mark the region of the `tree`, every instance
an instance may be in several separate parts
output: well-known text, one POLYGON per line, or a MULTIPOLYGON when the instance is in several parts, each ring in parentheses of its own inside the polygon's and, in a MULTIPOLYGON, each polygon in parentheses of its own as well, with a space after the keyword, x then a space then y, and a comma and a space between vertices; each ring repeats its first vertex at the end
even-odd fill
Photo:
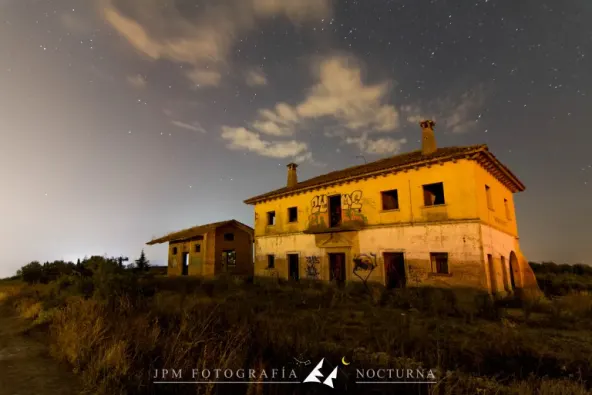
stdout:
POLYGON ((140 257, 135 262, 136 268, 141 271, 147 271, 149 267, 149 262, 146 257, 143 249, 142 249, 140 257))
POLYGON ((118 264, 121 270, 122 269, 124 268, 123 262, 126 262, 130 260, 128 259, 130 258, 121 256, 117 258, 118 264))
POLYGON ((23 281, 24 281, 30 284, 37 283, 41 282, 43 277, 43 267, 38 261, 34 261, 24 266, 20 269, 20 273, 22 277, 23 281))

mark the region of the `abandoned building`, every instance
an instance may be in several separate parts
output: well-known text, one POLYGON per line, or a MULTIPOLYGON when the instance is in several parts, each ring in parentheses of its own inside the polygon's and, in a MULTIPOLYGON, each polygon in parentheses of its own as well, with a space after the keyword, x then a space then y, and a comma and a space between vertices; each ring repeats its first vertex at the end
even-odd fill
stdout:
POLYGON ((255 252, 254 275, 298 280, 304 278, 341 282, 358 281, 379 282, 388 287, 423 285, 478 288, 494 294, 502 294, 518 288, 536 286, 534 275, 520 250, 513 195, 526 189, 520 180, 483 145, 437 148, 433 121, 422 121, 421 125, 422 147, 418 150, 323 175, 301 182, 297 181, 297 164, 288 164, 287 186, 246 200, 246 204, 254 205, 255 219, 255 252))
POLYGON ((198 226, 175 232, 153 240, 146 244, 151 245, 169 242, 167 274, 171 276, 182 275, 212 276, 224 273, 240 275, 253 275, 253 244, 254 230, 250 227, 235 220, 230 220, 198 226))

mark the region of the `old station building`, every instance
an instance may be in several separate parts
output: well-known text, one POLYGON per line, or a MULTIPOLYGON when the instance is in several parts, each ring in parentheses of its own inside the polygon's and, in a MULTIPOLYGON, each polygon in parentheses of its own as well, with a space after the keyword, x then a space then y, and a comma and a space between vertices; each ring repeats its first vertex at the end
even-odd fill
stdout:
POLYGON ((297 181, 297 164, 288 164, 287 186, 249 199, 244 202, 255 207, 255 275, 297 279, 306 278, 342 282, 366 280, 381 283, 388 287, 423 285, 479 288, 494 294, 509 292, 516 288, 536 286, 534 275, 520 250, 513 194, 526 189, 520 180, 483 145, 437 148, 433 121, 420 122, 422 130, 422 146, 420 150, 333 172, 301 182, 297 181))
POLYGON ((168 268, 167 272, 169 276, 181 275, 212 276, 224 273, 240 275, 253 275, 253 240, 254 232, 252 228, 235 220, 225 221, 198 226, 172 233, 146 243, 151 245, 169 242, 168 261, 168 268))

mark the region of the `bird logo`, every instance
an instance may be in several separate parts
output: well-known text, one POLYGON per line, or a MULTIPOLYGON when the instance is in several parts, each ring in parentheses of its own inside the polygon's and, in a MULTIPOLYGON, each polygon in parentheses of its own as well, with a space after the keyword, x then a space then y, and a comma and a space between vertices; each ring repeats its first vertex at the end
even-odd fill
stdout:
MULTIPOLYGON (((324 357, 321 360, 311 372, 304 380, 303 383, 312 382, 317 383, 321 383, 320 378, 323 378, 323 374, 319 371, 322 367, 324 362, 324 357)), ((322 384, 326 385, 331 388, 334 388, 333 380, 335 380, 337 376, 338 370, 338 365, 333 370, 325 379, 322 384)), ((342 356, 341 363, 345 366, 351 365, 351 362, 347 362, 345 356, 342 356)))

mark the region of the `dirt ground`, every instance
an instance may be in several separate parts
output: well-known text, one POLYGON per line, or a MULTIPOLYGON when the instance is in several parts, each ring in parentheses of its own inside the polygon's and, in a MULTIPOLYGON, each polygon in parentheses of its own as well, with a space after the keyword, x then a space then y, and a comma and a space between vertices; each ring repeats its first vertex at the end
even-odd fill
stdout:
POLYGON ((80 394, 77 377, 73 373, 69 372, 67 367, 59 364, 48 355, 48 348, 41 336, 36 336, 24 333, 26 322, 15 315, 12 309, 0 303, 0 394, 5 395, 47 395, 52 394, 69 395, 80 394))

